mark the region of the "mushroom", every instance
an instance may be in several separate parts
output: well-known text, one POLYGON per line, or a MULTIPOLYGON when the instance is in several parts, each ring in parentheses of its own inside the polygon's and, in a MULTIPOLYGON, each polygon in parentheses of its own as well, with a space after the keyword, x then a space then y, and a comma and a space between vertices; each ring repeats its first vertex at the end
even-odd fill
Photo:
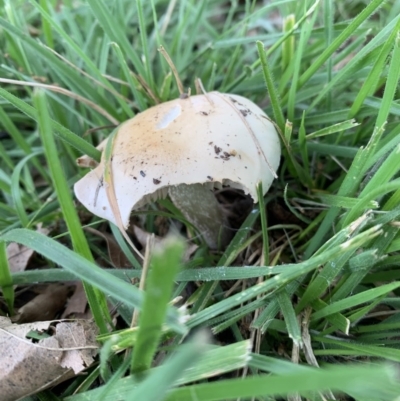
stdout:
POLYGON ((127 229, 131 212, 150 202, 169 195, 174 204, 180 209, 185 218, 197 228, 210 248, 214 248, 229 241, 226 216, 211 190, 227 186, 242 190, 257 202, 256 185, 261 182, 265 194, 269 188, 276 174, 280 159, 280 144, 278 135, 273 124, 264 112, 251 101, 238 95, 211 92, 203 95, 186 96, 152 107, 120 125, 106 145, 100 164, 75 184, 74 190, 78 199, 89 211, 127 229))

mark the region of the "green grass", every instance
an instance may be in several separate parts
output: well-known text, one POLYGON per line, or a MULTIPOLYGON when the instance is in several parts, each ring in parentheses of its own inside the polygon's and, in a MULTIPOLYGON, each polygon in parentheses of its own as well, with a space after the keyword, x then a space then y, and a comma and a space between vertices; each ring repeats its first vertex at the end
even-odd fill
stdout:
MULTIPOLYGON (((400 118, 399 89, 400 67, 400 1, 293 1, 289 0, 259 1, 113 1, 0 0, 0 283, 2 290, 2 316, 12 312, 19 295, 14 286, 83 279, 91 311, 99 328, 101 352, 88 374, 25 398, 29 400, 197 400, 322 400, 332 396, 360 401, 393 400, 399 396, 392 362, 400 363, 398 332, 400 325, 400 118), (85 153, 99 162, 101 154, 95 147, 113 131, 113 126, 154 105, 180 96, 168 64, 157 50, 161 45, 167 50, 185 87, 194 89, 194 78, 201 78, 205 89, 244 95, 262 107, 279 127, 283 154, 277 178, 263 200, 242 221, 225 252, 210 251, 199 238, 192 239, 198 246, 180 267, 184 248, 176 240, 144 260, 150 268, 142 291, 128 279, 142 277, 141 263, 116 227, 89 214, 73 197, 72 185, 89 170, 77 167, 75 159, 85 153), (29 247, 40 255, 22 272, 10 273, 4 245, 12 240, 29 247), (105 246, 86 226, 111 234, 133 268, 114 270, 105 246), (107 300, 117 308, 121 316, 117 323, 111 321, 107 300), (35 231, 39 223, 52 231, 48 238, 35 231), (170 301, 179 296, 188 307, 180 308, 170 301), (133 314, 138 325, 130 328, 133 314)), ((136 214, 135 220, 143 230, 164 236, 165 225, 174 227, 185 219, 169 200, 163 200, 136 214)))

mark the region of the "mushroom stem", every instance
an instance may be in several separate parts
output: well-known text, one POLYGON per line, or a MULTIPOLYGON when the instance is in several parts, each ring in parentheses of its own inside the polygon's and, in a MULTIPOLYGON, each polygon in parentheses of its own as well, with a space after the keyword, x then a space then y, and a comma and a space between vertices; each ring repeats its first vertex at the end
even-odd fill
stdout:
POLYGON ((226 246, 230 239, 230 233, 228 227, 228 223, 226 215, 212 192, 206 185, 198 184, 187 185, 182 184, 177 186, 171 186, 169 189, 169 195, 172 201, 188 221, 193 224, 196 229, 198 229, 209 247, 215 249, 226 246))

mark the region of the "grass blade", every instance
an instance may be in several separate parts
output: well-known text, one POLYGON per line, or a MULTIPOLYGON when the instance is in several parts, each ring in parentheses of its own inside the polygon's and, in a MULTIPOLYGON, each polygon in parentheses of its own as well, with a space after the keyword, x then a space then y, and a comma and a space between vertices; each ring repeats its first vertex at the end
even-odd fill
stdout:
POLYGON ((344 42, 349 39, 356 30, 366 19, 370 18, 373 13, 383 4, 383 0, 372 0, 357 17, 353 19, 346 29, 343 30, 340 34, 323 52, 302 75, 299 79, 299 87, 302 87, 315 73, 344 42))
POLYGON ((168 389, 171 388, 178 379, 180 375, 180 372, 194 365, 194 364, 200 357, 208 340, 207 335, 203 332, 198 332, 190 342, 181 346, 175 355, 174 355, 158 370, 153 373, 142 382, 138 387, 129 394, 128 399, 131 399, 155 401, 163 399, 168 389), (154 383, 158 383, 155 388, 154 383))
POLYGON ((146 72, 140 59, 132 47, 123 31, 122 27, 117 19, 115 19, 111 12, 107 7, 105 3, 94 0, 88 0, 88 3, 92 10, 94 14, 100 23, 104 31, 111 41, 115 42, 121 47, 125 54, 126 58, 130 59, 135 67, 137 72, 142 76, 146 76, 146 72))
MULTIPOLYGON (((85 154, 91 157, 96 161, 100 161, 101 152, 96 149, 95 147, 66 128, 59 123, 53 120, 49 119, 51 122, 51 127, 61 139, 77 149, 83 154, 85 154)), ((2 88, 0 88, 0 96, 7 100, 7 101, 20 110, 25 114, 37 122, 39 117, 37 111, 31 106, 2 88)))
POLYGON ((7 305, 9 313, 12 316, 14 313, 14 297, 15 299, 14 289, 12 281, 12 277, 10 272, 9 265, 7 257, 6 245, 4 242, 0 242, 0 286, 2 293, 7 305))
MULTIPOLYGON (((123 280, 117 278, 111 274, 106 272, 88 260, 60 244, 54 240, 34 231, 25 229, 14 229, 0 236, 0 241, 20 243, 32 249, 70 272, 76 277, 87 282, 120 301, 130 306, 141 309, 143 300, 141 292, 135 287, 123 280)), ((167 324, 179 333, 187 332, 180 321, 179 315, 174 308, 169 307, 167 314, 167 324)))
MULTIPOLYGON (((176 385, 183 385, 213 377, 222 373, 227 373, 245 367, 251 359, 251 347, 249 341, 244 341, 222 347, 204 346, 202 354, 196 363, 191 366, 187 369, 182 370, 180 376, 176 381, 176 385)), ((137 376, 132 375, 118 380, 112 388, 108 389, 107 393, 101 398, 108 386, 106 385, 96 389, 89 391, 84 394, 77 394, 69 398, 65 401, 96 401, 100 399, 103 401, 114 401, 117 399, 127 399, 128 395, 137 388, 140 382, 137 376)), ((158 371, 164 367, 152 368, 152 373, 158 371)))
POLYGON ((300 326, 290 297, 288 293, 284 287, 283 289, 276 294, 280 309, 284 317, 285 322, 287 329, 289 337, 292 338, 294 345, 301 347, 302 345, 302 339, 300 326))
POLYGON ((263 375, 239 379, 225 380, 213 383, 200 384, 173 390, 171 395, 167 397, 167 401, 187 401, 195 397, 196 401, 223 401, 240 397, 244 398, 288 395, 288 394, 330 390, 349 391, 362 397, 368 397, 373 396, 380 400, 392 400, 397 391, 393 379, 393 370, 387 367, 379 366, 370 367, 348 366, 336 366, 329 368, 314 370, 312 374, 305 371, 293 373, 282 374, 278 376, 271 376, 263 375))
MULTIPOLYGON (((73 247, 78 254, 93 262, 93 257, 84 234, 74 205, 72 200, 71 191, 64 176, 63 170, 61 165, 52 131, 52 128, 47 108, 46 97, 43 92, 37 91, 34 97, 34 103, 37 110, 39 131, 53 184, 72 241, 73 247)), ((84 283, 85 290, 89 304, 95 320, 101 332, 107 332, 107 322, 111 322, 111 318, 109 314, 106 299, 102 292, 88 284, 84 283)))
POLYGON ((162 328, 173 289, 174 279, 179 270, 183 252, 183 243, 177 240, 172 238, 166 241, 162 250, 156 250, 151 258, 150 269, 147 280, 143 306, 139 319, 139 326, 136 345, 133 351, 131 371, 137 373, 148 370, 150 367, 160 339, 162 334, 162 328))
POLYGON ((269 96, 271 100, 274 116, 278 126, 283 133, 285 125, 285 120, 283 114, 280 104, 279 98, 277 93, 271 71, 269 67, 265 52, 263 43, 259 41, 256 43, 257 45, 258 52, 260 59, 263 73, 269 96))
POLYGON ((380 286, 380 287, 364 291, 356 295, 335 302, 316 312, 312 316, 312 320, 318 319, 337 312, 341 312, 346 309, 348 309, 373 300, 383 296, 396 289, 400 287, 400 283, 393 283, 380 286))

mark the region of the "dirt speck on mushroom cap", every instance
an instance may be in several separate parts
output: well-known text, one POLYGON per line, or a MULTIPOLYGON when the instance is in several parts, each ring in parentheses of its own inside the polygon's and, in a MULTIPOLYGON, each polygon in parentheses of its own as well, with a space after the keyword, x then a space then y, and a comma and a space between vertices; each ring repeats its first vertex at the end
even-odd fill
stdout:
MULTIPOLYGON (((278 169, 280 157, 280 145, 278 135, 273 125, 263 111, 248 99, 235 95, 212 92, 205 95, 191 96, 185 99, 176 99, 151 108, 137 115, 120 126, 113 146, 112 169, 116 196, 123 223, 127 226, 131 210, 147 203, 153 194, 162 192, 165 196, 168 187, 172 185, 189 184, 210 182, 210 176, 213 182, 241 189, 248 193, 256 200, 256 183, 262 181, 265 192, 273 180, 271 169, 278 169)), ((103 159, 98 166, 75 184, 75 192, 79 200, 93 213, 114 222, 115 220, 107 199, 104 186, 98 186, 103 174, 105 163, 103 159)))

